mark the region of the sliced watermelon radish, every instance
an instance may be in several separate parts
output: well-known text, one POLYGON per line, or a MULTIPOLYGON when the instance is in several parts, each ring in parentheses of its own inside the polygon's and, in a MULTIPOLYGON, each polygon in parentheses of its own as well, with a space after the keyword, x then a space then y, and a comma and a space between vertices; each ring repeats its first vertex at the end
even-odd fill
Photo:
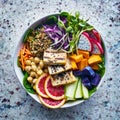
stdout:
POLYGON ((52 86, 51 79, 50 75, 46 80, 45 83, 45 91, 47 95, 51 98, 55 100, 60 100, 64 98, 64 86, 52 86))
POLYGON ((96 39, 91 38, 91 41, 93 46, 93 50, 90 52, 93 54, 103 54, 104 52, 102 47, 100 43, 95 40, 96 39))
POLYGON ((78 45, 78 49, 88 51, 90 51, 88 52, 92 51, 92 46, 91 42, 89 38, 89 34, 85 32, 83 33, 82 34, 79 40, 78 45))
POLYGON ((49 108, 54 108, 52 109, 57 108, 58 108, 62 106, 65 102, 65 99, 59 100, 54 100, 50 98, 46 98, 39 96, 39 98, 42 104, 49 108))
POLYGON ((43 97, 48 98, 48 97, 45 91, 44 87, 45 81, 48 76, 48 74, 44 74, 46 73, 42 74, 41 76, 36 83, 36 91, 39 95, 43 97))

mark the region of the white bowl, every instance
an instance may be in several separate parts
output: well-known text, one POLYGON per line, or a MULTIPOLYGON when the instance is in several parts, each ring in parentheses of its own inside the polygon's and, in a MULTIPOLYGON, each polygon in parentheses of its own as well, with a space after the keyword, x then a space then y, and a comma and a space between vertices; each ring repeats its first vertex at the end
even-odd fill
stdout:
MULTIPOLYGON (((47 17, 51 16, 52 15, 48 15, 48 16, 44 17, 41 19, 40 19, 32 24, 30 27, 28 27, 20 39, 16 48, 16 50, 14 56, 14 69, 16 74, 18 78, 18 79, 23 87, 25 89, 23 85, 23 77, 24 77, 20 67, 17 66, 17 59, 19 52, 23 45, 23 38, 27 30, 31 28, 34 29, 37 27, 46 20, 47 17)), ((85 101, 86 100, 78 100, 70 102, 64 104, 61 108, 65 108, 77 105, 85 101)), ((36 94, 27 93, 31 96, 31 97, 39 103, 41 104, 40 100, 39 99, 36 94)), ((104 49, 105 55, 105 66, 107 69, 107 57, 108 59, 107 55, 106 48, 104 49)), ((101 85, 102 82, 105 76, 106 72, 106 71, 105 69, 105 73, 100 82, 98 86, 97 87, 97 91, 101 85)), ((95 91, 91 96, 96 93, 95 91)), ((59 14, 55 14, 53 15, 57 15, 59 14)), ((105 42, 103 41, 102 41, 103 43, 105 42)))

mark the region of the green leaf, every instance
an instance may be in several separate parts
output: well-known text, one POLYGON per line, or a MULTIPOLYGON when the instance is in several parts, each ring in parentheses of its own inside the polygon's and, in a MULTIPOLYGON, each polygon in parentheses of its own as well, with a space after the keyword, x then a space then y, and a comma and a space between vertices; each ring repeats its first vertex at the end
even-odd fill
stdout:
POLYGON ((75 12, 76 19, 77 18, 79 18, 80 14, 80 12, 79 11, 75 12))
POLYGON ((70 41, 70 45, 73 49, 75 44, 75 43, 72 39, 72 41, 70 41))
POLYGON ((74 25, 78 23, 77 17, 76 19, 74 16, 71 16, 72 25, 73 23, 74 25))
POLYGON ((85 29, 85 31, 90 31, 94 29, 94 27, 92 26, 87 26, 85 29))
POLYGON ((51 24, 56 24, 58 21, 57 17, 53 15, 53 16, 48 17, 47 21, 46 19, 46 24, 53 25, 51 24))
POLYGON ((66 29, 65 25, 64 24, 61 20, 58 20, 58 23, 57 23, 59 27, 66 29))
POLYGON ((105 72, 105 59, 104 55, 101 55, 102 61, 103 62, 98 64, 99 68, 96 72, 99 74, 100 74, 101 78, 104 74, 105 72))
POLYGON ((98 63, 99 69, 103 69, 103 65, 99 63, 99 65, 98 63))
POLYGON ((34 94, 36 93, 34 89, 26 89, 27 92, 34 94))
POLYGON ((93 89, 89 90, 89 95, 91 96, 97 89, 95 86, 93 89))
POLYGON ((66 28, 66 32, 70 32, 74 29, 70 26, 66 28))
POLYGON ((86 23, 84 22, 80 22, 79 25, 81 27, 85 27, 86 25, 86 23))
POLYGON ((69 16, 69 13, 67 12, 63 12, 59 15, 65 17, 69 16))
POLYGON ((28 76, 29 76, 27 72, 24 74, 23 83, 23 84, 27 92, 34 93, 35 93, 35 91, 32 87, 31 85, 27 80, 28 76))
POLYGON ((32 29, 28 29, 30 30, 27 30, 23 38, 23 42, 25 43, 26 42, 28 37, 29 37, 30 33, 31 35, 33 30, 32 29))
POLYGON ((101 78, 104 74, 105 72, 105 66, 104 68, 103 64, 99 64, 98 67, 99 65, 99 70, 97 70, 97 73, 100 74, 101 78))
POLYGON ((73 52, 75 47, 75 43, 73 39, 72 41, 69 42, 70 46, 70 51, 73 52))
POLYGON ((104 55, 101 55, 102 60, 102 64, 105 64, 105 59, 104 55))
POLYGON ((26 89, 28 88, 32 88, 31 84, 27 81, 28 76, 29 76, 27 72, 26 72, 23 79, 23 84, 26 89))

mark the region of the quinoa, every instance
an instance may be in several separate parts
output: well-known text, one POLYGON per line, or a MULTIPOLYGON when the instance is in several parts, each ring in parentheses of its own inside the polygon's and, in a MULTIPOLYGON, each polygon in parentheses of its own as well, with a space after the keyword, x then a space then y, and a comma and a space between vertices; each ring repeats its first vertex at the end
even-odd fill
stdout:
POLYGON ((27 42, 29 43, 30 49, 31 52, 33 56, 36 56, 42 59, 43 58, 43 54, 44 50, 45 50, 50 47, 50 45, 52 42, 50 38, 48 37, 44 31, 44 28, 39 28, 41 29, 34 30, 31 35, 31 36, 28 37, 27 42))

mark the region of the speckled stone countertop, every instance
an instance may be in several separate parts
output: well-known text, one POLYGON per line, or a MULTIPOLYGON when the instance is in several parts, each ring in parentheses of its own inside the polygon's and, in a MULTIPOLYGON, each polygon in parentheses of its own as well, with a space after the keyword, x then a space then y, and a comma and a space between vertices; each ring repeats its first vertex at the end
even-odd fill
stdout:
POLYGON ((0 0, 0 120, 84 120, 120 120, 120 0, 0 0), (91 24, 100 32, 104 40, 107 49, 108 57, 108 71, 102 84, 100 88, 95 95, 88 100, 81 104, 70 108, 60 109, 53 110, 46 108, 38 103, 26 93, 26 92, 22 87, 15 74, 13 68, 13 57, 16 46, 21 36, 28 26, 30 26, 32 23, 46 15, 56 13, 63 11, 69 11, 73 12, 77 10, 81 12, 81 16, 85 19, 90 19, 89 22, 91 24))

